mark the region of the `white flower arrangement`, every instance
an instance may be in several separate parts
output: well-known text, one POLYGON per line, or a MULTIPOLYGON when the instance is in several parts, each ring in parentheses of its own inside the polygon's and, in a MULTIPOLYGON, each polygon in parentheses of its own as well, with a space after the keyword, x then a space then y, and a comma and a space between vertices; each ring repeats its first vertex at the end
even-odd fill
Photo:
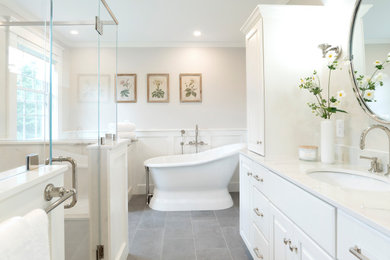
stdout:
POLYGON ((307 103, 312 110, 315 115, 325 119, 330 119, 333 114, 337 112, 346 113, 347 112, 338 108, 342 100, 346 95, 343 90, 337 92, 336 97, 330 95, 330 91, 331 75, 332 71, 336 70, 338 66, 337 55, 330 51, 327 55, 328 60, 328 64, 327 66, 329 70, 327 90, 327 100, 322 96, 323 90, 321 86, 320 80, 316 71, 315 70, 311 76, 305 78, 301 78, 300 81, 299 88, 307 90, 315 96, 317 102, 311 102, 307 103))
MULTIPOLYGON (((379 71, 384 70, 385 66, 389 64, 390 62, 390 51, 387 56, 387 58, 383 63, 379 60, 374 61, 373 64, 375 68, 375 69, 371 77, 363 75, 357 75, 356 80, 359 85, 360 94, 365 102, 376 102, 375 97, 375 91, 378 86, 383 86, 383 78, 387 76, 379 71)), ((357 70, 353 73, 358 74, 357 70)))

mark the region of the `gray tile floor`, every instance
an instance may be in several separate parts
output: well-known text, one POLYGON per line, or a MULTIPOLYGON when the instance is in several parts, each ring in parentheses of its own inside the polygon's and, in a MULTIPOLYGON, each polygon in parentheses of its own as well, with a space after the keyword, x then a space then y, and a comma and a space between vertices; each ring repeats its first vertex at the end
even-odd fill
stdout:
POLYGON ((129 240, 130 246, 128 260, 251 260, 252 258, 246 248, 239 234, 239 198, 238 193, 231 193, 234 203, 233 207, 225 210, 211 211, 205 211, 167 212, 155 211, 145 206, 145 201, 144 196, 134 196, 129 203, 129 213, 128 217, 129 225, 129 240))

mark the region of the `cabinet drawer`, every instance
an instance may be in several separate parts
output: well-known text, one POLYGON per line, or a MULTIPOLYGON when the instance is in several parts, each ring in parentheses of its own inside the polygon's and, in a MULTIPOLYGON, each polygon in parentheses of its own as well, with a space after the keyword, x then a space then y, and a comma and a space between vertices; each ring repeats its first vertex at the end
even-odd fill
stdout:
POLYGON ((252 247, 250 250, 254 260, 258 260, 263 259, 261 260, 266 260, 270 259, 269 256, 270 255, 269 250, 270 252, 269 244, 262 234, 258 229, 254 223, 253 225, 252 229, 253 233, 253 236, 252 247))
POLYGON ((269 202, 261 193, 256 187, 253 187, 252 200, 252 219, 255 224, 258 228, 263 234, 265 238, 269 241, 270 233, 270 225, 271 215, 269 206, 269 202))
POLYGON ((336 236, 336 227, 335 223, 336 219, 336 209, 332 206, 319 199, 290 182, 273 173, 269 172, 267 180, 265 183, 267 187, 264 191, 264 195, 280 210, 286 215, 300 228, 333 257, 336 255, 336 244, 335 240, 336 236))
POLYGON ((267 185, 267 181, 269 177, 269 173, 268 169, 265 168, 259 164, 253 162, 252 169, 253 169, 252 176, 252 182, 255 187, 260 191, 264 193, 265 193, 269 185, 267 185))
POLYGON ((341 211, 338 211, 338 217, 337 246, 338 250, 337 255, 338 259, 347 260, 356 260, 360 259, 349 251, 355 247, 359 248, 361 254, 371 260, 384 260, 390 259, 390 237, 387 237, 372 228, 348 215, 341 211))

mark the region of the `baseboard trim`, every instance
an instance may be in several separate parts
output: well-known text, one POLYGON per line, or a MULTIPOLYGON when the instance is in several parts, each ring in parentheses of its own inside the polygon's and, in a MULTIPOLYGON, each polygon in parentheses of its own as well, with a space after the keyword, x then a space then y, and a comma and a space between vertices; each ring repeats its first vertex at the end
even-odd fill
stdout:
POLYGON ((132 197, 133 193, 133 188, 131 185, 128 189, 128 201, 130 201, 132 197))

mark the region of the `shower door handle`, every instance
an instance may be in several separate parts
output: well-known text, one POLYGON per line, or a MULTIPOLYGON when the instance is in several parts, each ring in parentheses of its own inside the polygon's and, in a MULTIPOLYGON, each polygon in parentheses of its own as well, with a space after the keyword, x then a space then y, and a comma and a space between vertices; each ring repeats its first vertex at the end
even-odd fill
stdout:
MULTIPOLYGON (((52 158, 51 162, 67 162, 71 164, 72 168, 72 190, 74 190, 73 196, 72 197, 72 201, 64 206, 65 209, 71 208, 75 206, 77 202, 78 198, 77 197, 77 185, 78 187, 76 168, 77 164, 75 160, 73 158, 69 157, 65 157, 59 156, 61 157, 56 157, 52 158)), ((45 163, 47 166, 50 162, 50 158, 46 159, 45 163)))

